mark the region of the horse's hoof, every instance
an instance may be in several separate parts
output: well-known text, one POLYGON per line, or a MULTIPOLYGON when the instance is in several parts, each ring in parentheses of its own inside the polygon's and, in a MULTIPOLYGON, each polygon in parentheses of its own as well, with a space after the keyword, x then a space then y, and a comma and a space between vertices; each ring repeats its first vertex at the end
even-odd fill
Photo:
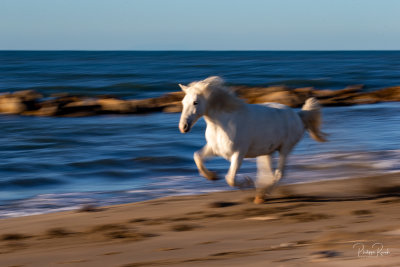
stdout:
POLYGON ((230 187, 237 187, 237 183, 235 183, 234 179, 233 181, 230 179, 225 178, 225 179, 227 183, 230 187))
POLYGON ((259 196, 256 196, 253 202, 256 204, 263 204, 264 202, 264 198, 259 196))
POLYGON ((204 175, 206 179, 213 181, 218 180, 218 176, 216 172, 212 171, 210 171, 205 175, 204 175))

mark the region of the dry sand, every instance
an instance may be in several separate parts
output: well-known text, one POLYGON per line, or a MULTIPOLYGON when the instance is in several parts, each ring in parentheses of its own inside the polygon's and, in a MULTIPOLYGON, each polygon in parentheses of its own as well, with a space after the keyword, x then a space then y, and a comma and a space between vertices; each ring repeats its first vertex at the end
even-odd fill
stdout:
POLYGON ((199 195, 171 197, 136 203, 101 208, 6 219, 0 220, 0 266, 116 266, 120 267, 147 266, 370 266, 400 266, 400 173, 364 178, 280 186, 265 204, 258 205, 252 204, 253 190, 233 191, 199 195))

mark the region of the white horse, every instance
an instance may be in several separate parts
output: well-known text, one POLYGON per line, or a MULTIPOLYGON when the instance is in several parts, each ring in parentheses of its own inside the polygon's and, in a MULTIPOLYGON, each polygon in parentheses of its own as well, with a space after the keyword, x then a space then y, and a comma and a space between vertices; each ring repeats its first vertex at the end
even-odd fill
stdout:
POLYGON ((186 94, 182 101, 183 109, 178 127, 182 133, 187 133, 200 117, 204 116, 207 126, 205 134, 207 144, 201 149, 194 153, 194 160, 201 175, 210 180, 217 180, 216 172, 209 171, 204 165, 204 160, 214 156, 221 156, 230 162, 230 167, 225 179, 230 186, 241 186, 235 178, 244 158, 252 158, 257 157, 257 167, 256 196, 254 202, 258 204, 264 202, 265 193, 270 193, 273 187, 283 177, 286 158, 290 152, 302 137, 305 131, 308 130, 312 138, 321 142, 325 141, 325 134, 319 130, 321 119, 319 102, 314 98, 308 99, 300 112, 296 112, 287 106, 275 103, 268 103, 260 105, 247 104, 236 96, 231 90, 224 85, 224 81, 218 77, 210 77, 204 80, 191 83, 187 86, 178 84, 186 94), (277 150, 280 154, 277 169, 273 173, 271 154, 277 150))

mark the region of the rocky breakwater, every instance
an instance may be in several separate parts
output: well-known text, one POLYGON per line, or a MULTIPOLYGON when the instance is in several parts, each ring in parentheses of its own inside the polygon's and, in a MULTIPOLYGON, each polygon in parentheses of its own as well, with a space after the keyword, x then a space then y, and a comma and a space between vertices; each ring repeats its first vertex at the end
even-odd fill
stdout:
MULTIPOLYGON (((38 92, 29 90, 0 94, 0 113, 36 116, 62 116, 67 117, 88 116, 110 114, 140 114, 154 112, 180 112, 182 108, 181 101, 184 95, 183 92, 173 92, 154 98, 126 100, 120 99, 110 96, 89 97, 66 94, 61 94, 46 96, 38 92)), ((278 102, 293 107, 300 107, 308 97, 316 97, 323 106, 341 106, 361 104, 371 104, 381 102, 400 101, 400 87, 394 87, 386 88, 371 92, 364 92, 362 86, 352 86, 339 90, 319 90, 311 87, 303 88, 289 88, 284 86, 264 87, 253 87, 237 86, 232 88, 239 96, 249 103, 278 102)))
POLYGON ((249 103, 256 104, 266 102, 275 102, 287 105, 291 107, 301 107, 307 98, 315 96, 323 106, 345 106, 361 104, 370 104, 382 102, 400 101, 400 86, 381 89, 376 91, 368 92, 363 92, 363 85, 355 85, 339 90, 319 90, 311 87, 301 88, 290 88, 281 86, 260 88, 258 87, 251 88, 247 87, 236 87, 235 89, 238 95, 249 103))
POLYGON ((178 112, 182 109, 180 102, 183 96, 181 92, 173 92, 156 98, 125 100, 109 96, 88 97, 75 95, 71 95, 66 93, 53 95, 46 97, 36 91, 28 90, 11 93, 7 93, 0 95, 0 113, 7 114, 14 114, 32 116, 53 116, 72 117, 89 116, 109 114, 138 114, 154 112, 178 112))

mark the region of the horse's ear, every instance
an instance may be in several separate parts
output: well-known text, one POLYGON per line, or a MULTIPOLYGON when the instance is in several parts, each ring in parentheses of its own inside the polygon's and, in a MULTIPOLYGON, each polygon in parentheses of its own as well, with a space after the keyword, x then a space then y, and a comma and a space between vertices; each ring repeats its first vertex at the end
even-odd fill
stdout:
POLYGON ((180 84, 179 85, 183 92, 184 91, 186 93, 188 87, 184 85, 180 84))

